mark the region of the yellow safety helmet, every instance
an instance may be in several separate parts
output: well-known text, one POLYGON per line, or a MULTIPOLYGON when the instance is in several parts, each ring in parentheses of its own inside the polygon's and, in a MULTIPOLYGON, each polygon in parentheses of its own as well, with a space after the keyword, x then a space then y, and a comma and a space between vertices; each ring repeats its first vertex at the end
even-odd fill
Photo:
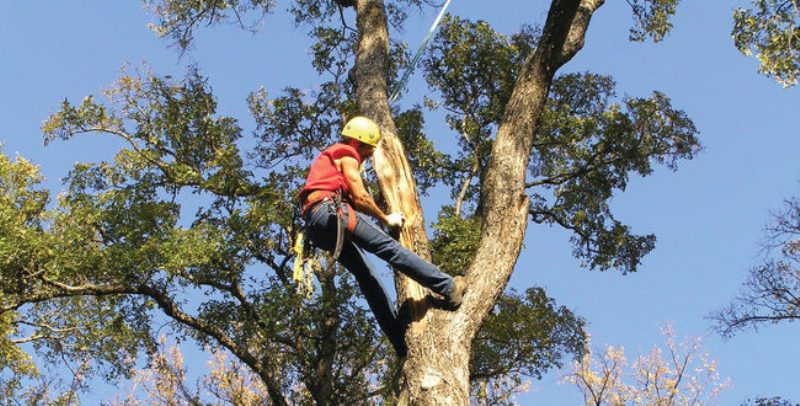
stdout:
POLYGON ((377 124, 368 118, 361 116, 356 116, 348 121, 342 130, 341 134, 346 137, 354 139, 366 144, 376 147, 380 139, 380 130, 377 124))

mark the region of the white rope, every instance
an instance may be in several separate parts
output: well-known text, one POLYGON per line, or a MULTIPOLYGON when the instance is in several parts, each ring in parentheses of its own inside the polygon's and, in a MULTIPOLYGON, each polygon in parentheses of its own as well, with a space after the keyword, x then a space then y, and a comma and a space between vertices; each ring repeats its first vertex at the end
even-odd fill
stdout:
POLYGON ((444 15, 447 8, 452 0, 447 0, 440 11, 422 42, 416 53, 401 79, 396 85, 389 99, 390 104, 397 100, 404 85, 422 54, 428 42, 437 28, 444 15))

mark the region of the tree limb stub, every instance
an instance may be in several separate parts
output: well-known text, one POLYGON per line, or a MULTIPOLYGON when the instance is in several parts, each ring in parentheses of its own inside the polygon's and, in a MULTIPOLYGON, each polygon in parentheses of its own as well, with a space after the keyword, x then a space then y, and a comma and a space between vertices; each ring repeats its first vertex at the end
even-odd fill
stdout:
POLYGON ((581 50, 585 42, 585 35, 589 25, 593 13, 603 5, 606 0, 582 0, 569 32, 561 54, 559 63, 562 65, 566 63, 581 50))

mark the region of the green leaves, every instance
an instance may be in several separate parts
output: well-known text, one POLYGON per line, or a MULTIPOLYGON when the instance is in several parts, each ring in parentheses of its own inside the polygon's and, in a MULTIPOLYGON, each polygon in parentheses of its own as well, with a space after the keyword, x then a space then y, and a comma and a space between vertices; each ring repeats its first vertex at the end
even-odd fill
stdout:
POLYGON ((37 210, 22 210, 31 203, 27 196, 38 196, 34 189, 35 171, 26 165, 10 167, 6 156, 1 157, 10 179, 1 183, 18 207, 0 208, 0 213, 33 213, 30 220, 20 222, 3 234, 0 251, 20 252, 2 265, 2 290, 8 300, 2 304, 13 308, 29 301, 35 304, 24 312, 25 320, 37 326, 29 333, 59 331, 37 338, 44 355, 94 358, 107 361, 113 374, 126 374, 139 351, 151 346, 151 302, 141 297, 101 293, 138 293, 142 287, 178 318, 192 319, 170 300, 175 289, 210 284, 226 287, 225 280, 238 280, 249 257, 225 257, 230 251, 222 249, 232 231, 199 220, 189 228, 178 226, 182 208, 176 197, 183 188, 214 196, 231 204, 240 195, 257 194, 257 188, 248 178, 236 142, 242 136, 235 120, 215 116, 216 103, 205 80, 192 68, 182 82, 156 77, 147 71, 121 77, 105 94, 108 103, 102 105, 89 96, 77 108, 68 102, 42 126, 47 141, 70 138, 89 131, 122 139, 127 147, 119 150, 111 162, 78 163, 67 177, 68 191, 60 197, 58 208, 45 213, 46 194, 40 197, 37 210), (99 294, 96 298, 75 296, 99 294))
POLYGON ((480 243, 480 217, 472 216, 465 218, 455 214, 455 209, 451 206, 444 206, 439 214, 437 222, 433 224, 434 232, 434 237, 431 242, 432 261, 442 270, 451 275, 464 275, 466 270, 472 262, 480 243))
MULTIPOLYGON (((16 312, 8 311, 0 314, 0 395, 7 399, 11 399, 23 392, 26 385, 22 384, 24 380, 38 377, 40 373, 30 356, 18 346, 13 337, 19 333, 19 327, 15 322, 18 316, 16 312)), ((4 298, 0 295, 0 302, 5 302, 4 298)))
POLYGON ((49 192, 38 189, 41 178, 38 172, 38 168, 22 158, 17 158, 15 162, 10 161, 6 155, 0 153, 0 284, 3 288, 0 298, 6 306, 8 300, 13 300, 26 289, 23 270, 34 264, 44 262, 52 255, 52 251, 48 246, 48 238, 42 231, 46 218, 45 207, 49 198, 49 192))
POLYGON ((18 221, 30 224, 35 222, 44 209, 49 200, 49 193, 45 190, 37 188, 42 179, 39 173, 39 167, 19 156, 13 163, 0 149, 0 208, 3 221, 18 221))
MULTIPOLYGON (((564 358, 569 355, 576 359, 581 358, 586 335, 584 328, 586 322, 565 307, 556 305, 554 299, 547 297, 543 288, 528 288, 523 295, 512 290, 500 298, 486 322, 478 333, 472 348, 470 368, 470 378, 472 382, 491 381, 497 382, 493 387, 514 391, 514 384, 509 388, 502 387, 510 382, 520 385, 524 377, 531 377, 539 379, 548 369, 562 367, 564 358)), ((477 391, 479 385, 473 385, 473 392, 477 391)), ((495 396, 499 395, 495 389, 495 396)))
POLYGON ((42 130, 45 135, 45 145, 57 138, 64 140, 68 139, 76 133, 86 132, 99 127, 116 128, 119 124, 117 120, 107 116, 104 106, 95 103, 93 96, 86 96, 79 106, 75 107, 66 99, 62 102, 61 109, 58 113, 51 115, 42 126, 42 130))
POLYGON ((656 92, 649 98, 624 98, 623 105, 612 103, 615 83, 609 78, 587 73, 565 75, 557 79, 552 87, 550 101, 539 128, 529 169, 532 204, 531 213, 535 222, 556 224, 571 230, 575 256, 583 260, 586 267, 604 270, 614 267, 626 272, 635 272, 643 256, 654 248, 655 236, 634 236, 628 227, 615 220, 607 203, 616 189, 625 190, 631 172, 644 176, 653 172, 653 163, 661 163, 674 170, 678 159, 691 159, 700 149, 696 128, 684 112, 674 109, 666 95, 656 92))
POLYGON ((423 62, 426 79, 430 87, 438 91, 438 101, 432 95, 427 104, 434 108, 440 107, 446 110, 445 118, 449 127, 457 133, 456 138, 460 148, 457 157, 445 157, 438 172, 443 182, 452 187, 451 194, 456 200, 457 212, 464 203, 476 203, 479 189, 471 186, 476 179, 480 179, 481 171, 489 157, 493 135, 501 119, 523 61, 533 47, 539 35, 538 30, 525 26, 518 34, 507 36, 496 32, 484 21, 473 22, 448 15, 443 20, 439 30, 432 41, 423 62))
POLYGON ((338 378, 358 385, 341 385, 334 396, 345 404, 368 395, 365 389, 369 380, 385 372, 386 365, 376 365, 375 357, 386 357, 386 349, 365 310, 355 304, 352 280, 341 274, 329 276, 319 300, 303 301, 288 276, 289 244, 299 226, 294 193, 305 176, 305 166, 318 149, 335 139, 340 110, 349 106, 341 101, 343 87, 334 81, 324 84, 312 97, 296 89, 288 89, 281 99, 268 99, 263 91, 249 98, 257 124, 255 150, 249 156, 239 151, 241 130, 233 119, 216 115, 216 102, 206 80, 192 67, 184 79, 160 78, 145 70, 123 75, 105 94, 104 103, 89 97, 77 107, 66 101, 43 127, 49 142, 90 132, 123 140, 124 145, 110 161, 77 164, 66 178, 67 190, 52 211, 44 211, 47 195, 36 195, 36 168, 22 161, 14 166, 3 156, 0 172, 8 174, 0 185, 8 189, 7 221, 0 252, 20 252, 1 267, 3 304, 11 310, 25 303, 24 320, 43 326, 10 333, 18 335, 56 330, 61 333, 38 337, 38 353, 54 360, 64 354, 74 361, 89 357, 110 377, 128 373, 139 351, 153 349, 154 307, 161 309, 178 333, 208 345, 224 346, 256 372, 287 371, 292 377, 277 383, 291 399, 307 399, 307 391, 292 392, 295 382, 314 383, 321 342, 331 342, 338 347, 333 370, 338 378), (256 181, 252 173, 243 169, 245 158, 250 158, 263 177, 256 181), (5 235, 27 234, 30 239, 6 239, 5 235), (185 292, 202 292, 197 300, 185 292), (333 340, 341 330, 349 336, 333 340), (31 211, 29 218, 20 217, 19 213, 31 211), (342 318, 331 326, 332 318, 342 318))
POLYGON ((677 6, 680 0, 627 0, 632 9, 634 18, 634 26, 630 30, 630 40, 635 41, 644 41, 649 37, 655 42, 660 42, 672 28, 672 23, 668 20, 675 14, 677 6))
POLYGON ((464 115, 468 116, 475 121, 471 128, 464 126, 457 128, 459 121, 456 115, 448 116, 448 121, 455 130, 472 135, 479 129, 486 133, 488 124, 498 122, 502 113, 524 59, 538 36, 537 32, 529 27, 525 27, 519 34, 509 37, 496 32, 484 21, 472 22, 446 14, 438 32, 432 41, 423 63, 426 79, 430 86, 440 91, 443 104, 464 115))
POLYGON ((437 150, 433 144, 426 136, 424 132, 424 113, 418 106, 395 115, 395 123, 399 137, 408 155, 408 159, 411 166, 418 189, 421 194, 425 194, 428 190, 446 178, 443 168, 449 165, 449 157, 437 150))
POLYGON ((354 32, 342 30, 331 27, 319 26, 314 26, 312 35, 316 42, 312 46, 311 50, 314 57, 312 65, 318 73, 322 73, 326 71, 339 75, 349 68, 349 58, 355 54, 356 48, 355 44, 356 36, 354 32))
MULTIPOLYGON (((11 350, 7 345, 11 342, 30 342, 46 356, 69 361, 83 370, 86 357, 95 358, 99 364, 105 361, 111 366, 110 373, 120 373, 126 369, 122 360, 135 354, 143 338, 141 329, 128 329, 126 334, 107 334, 116 324, 110 322, 125 314, 132 318, 142 315, 129 308, 127 312, 111 312, 108 304, 119 299, 59 298, 51 281, 80 284, 86 281, 108 281, 114 272, 100 248, 95 222, 100 218, 96 208, 81 201, 70 202, 62 196, 59 200, 60 210, 45 210, 48 193, 37 189, 40 178, 36 167, 21 159, 12 164, 4 154, 0 154, 0 313, 4 328, 1 347, 6 346, 2 360, 11 363, 3 366, 21 374, 33 374, 33 370, 25 366, 23 353, 11 350), (75 211, 67 208, 74 204, 75 211)), ((131 325, 147 326, 140 321, 131 325)))
POLYGON ((309 95, 297 88, 287 88, 280 97, 269 99, 266 91, 262 89, 251 94, 248 100, 252 115, 256 118, 258 143, 254 155, 258 166, 267 169, 273 169, 281 165, 295 163, 299 158, 305 164, 327 145, 338 140, 339 136, 336 132, 340 121, 335 107, 342 105, 340 90, 334 83, 322 87, 318 93, 309 95))
POLYGON ((294 0, 289 9, 295 19, 295 25, 306 24, 313 26, 318 25, 321 21, 328 20, 338 13, 341 7, 349 7, 354 6, 354 1, 350 0, 294 0))
POLYGON ((759 71, 773 78, 785 87, 790 87, 797 83, 800 72, 800 31, 797 27, 800 23, 800 9, 796 1, 770 0, 753 0, 750 8, 740 8, 734 11, 734 25, 732 33, 735 45, 743 54, 756 56, 760 62, 759 71))
POLYGON ((276 4, 275 0, 193 0, 189 1, 177 0, 144 0, 144 5, 160 20, 155 24, 150 24, 149 28, 162 38, 168 37, 180 48, 184 50, 189 48, 194 38, 194 31, 199 23, 208 26, 223 23, 234 23, 246 29, 255 25, 258 19, 253 22, 248 22, 244 16, 251 11, 260 11, 262 17, 272 11, 276 4))
MULTIPOLYGON (((691 159, 700 149, 696 128, 684 112, 673 108, 667 95, 655 91, 650 98, 617 98, 613 78, 589 73, 558 76, 552 85, 546 110, 533 137, 534 145, 529 166, 528 186, 532 202, 531 215, 534 222, 558 225, 573 231, 574 254, 588 268, 605 270, 614 267, 626 272, 635 271, 643 256, 654 248, 655 236, 635 236, 629 228, 615 219, 608 205, 615 190, 625 190, 631 172, 645 177, 654 171, 653 164, 663 164, 674 170, 679 159, 691 159)), ((523 61, 536 44, 538 32, 527 26, 518 34, 506 36, 496 32, 484 22, 472 22, 447 16, 425 60, 426 78, 429 84, 440 92, 441 100, 429 104, 446 108, 449 127, 456 131, 461 150, 457 158, 446 157, 439 171, 439 179, 451 186, 458 213, 462 203, 477 203, 479 188, 472 184, 474 179, 480 179, 491 149, 492 136, 502 119, 502 115, 523 61)), ((633 2, 633 6, 641 16, 644 27, 642 33, 653 33, 659 40, 668 28, 666 17, 674 12, 675 2, 633 2)))
POLYGON ((242 169, 242 162, 236 142, 241 138, 241 130, 234 119, 227 117, 215 117, 216 102, 206 81, 195 68, 191 68, 182 82, 156 77, 145 68, 131 75, 124 71, 122 77, 110 88, 104 92, 109 104, 96 103, 93 97, 88 97, 76 108, 68 100, 62 104, 61 110, 51 116, 42 127, 47 142, 57 139, 66 139, 82 133, 100 133, 122 139, 130 148, 120 150, 112 164, 108 163, 94 166, 80 166, 71 174, 73 186, 81 188, 90 187, 122 187, 127 177, 170 188, 174 192, 184 187, 204 188, 222 195, 231 195, 252 193, 246 178, 250 175, 242 169))

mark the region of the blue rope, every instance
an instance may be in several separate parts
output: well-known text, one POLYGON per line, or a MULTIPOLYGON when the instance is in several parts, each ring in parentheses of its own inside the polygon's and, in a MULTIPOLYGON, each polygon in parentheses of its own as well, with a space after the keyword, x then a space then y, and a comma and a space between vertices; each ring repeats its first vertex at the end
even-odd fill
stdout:
POLYGON ((419 59, 427 45, 428 42, 437 28, 445 12, 451 1, 452 0, 447 0, 440 11, 422 42, 411 62, 404 73, 400 81, 396 83, 395 87, 389 99, 389 104, 395 102, 419 59))

